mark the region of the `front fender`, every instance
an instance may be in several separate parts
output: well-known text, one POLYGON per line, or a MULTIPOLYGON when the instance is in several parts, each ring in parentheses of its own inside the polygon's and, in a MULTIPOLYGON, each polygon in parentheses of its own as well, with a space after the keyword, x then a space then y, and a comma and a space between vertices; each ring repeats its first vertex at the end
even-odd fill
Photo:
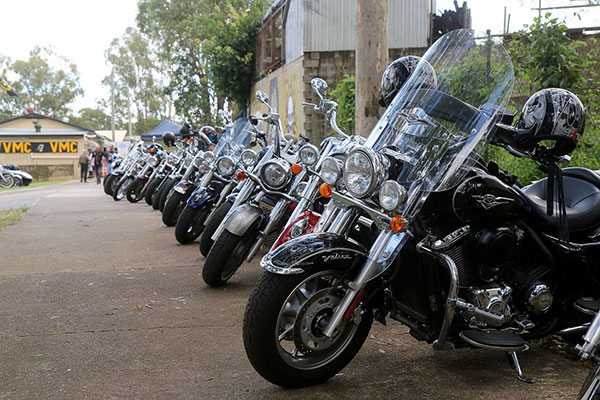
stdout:
POLYGON ((260 262, 261 267, 270 272, 284 275, 305 273, 305 268, 317 264, 325 264, 331 262, 342 262, 350 265, 352 260, 358 257, 366 257, 368 250, 364 246, 353 240, 332 232, 322 232, 304 235, 288 241, 282 244, 276 249, 266 254, 260 262))
POLYGON ((242 236, 253 223, 258 219, 264 217, 263 211, 259 207, 248 204, 242 204, 235 209, 224 222, 224 226, 227 231, 237 236, 242 236))
POLYGON ((202 206, 211 201, 216 197, 216 193, 209 188, 204 187, 200 186, 194 191, 190 197, 187 202, 188 206, 193 208, 197 208, 202 206))

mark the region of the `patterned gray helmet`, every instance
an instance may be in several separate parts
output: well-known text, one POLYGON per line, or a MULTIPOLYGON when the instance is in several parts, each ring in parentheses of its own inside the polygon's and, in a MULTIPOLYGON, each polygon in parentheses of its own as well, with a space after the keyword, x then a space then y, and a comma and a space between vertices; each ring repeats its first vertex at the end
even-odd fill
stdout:
POLYGON ((567 90, 555 88, 539 90, 527 100, 523 108, 517 124, 517 128, 529 130, 530 142, 533 145, 545 140, 550 140, 556 142, 549 150, 550 154, 557 156, 568 154, 575 148, 584 131, 585 125, 585 109, 577 96, 567 90))
POLYGON ((436 87, 436 79, 434 70, 429 63, 416 56, 404 56, 393 61, 385 70, 382 76, 380 88, 381 92, 381 98, 378 103, 383 107, 387 107, 392 101, 400 89, 412 73, 417 67, 422 60, 423 64, 423 82, 428 86, 436 87))

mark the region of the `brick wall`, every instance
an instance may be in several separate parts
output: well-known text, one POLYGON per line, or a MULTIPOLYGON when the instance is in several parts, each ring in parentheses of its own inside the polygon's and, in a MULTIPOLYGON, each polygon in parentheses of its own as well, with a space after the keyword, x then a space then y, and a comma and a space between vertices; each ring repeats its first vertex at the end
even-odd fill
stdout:
MULTIPOLYGON (((315 77, 319 77, 323 79, 328 83, 329 91, 335 90, 339 81, 344 79, 345 75, 355 75, 355 51, 334 51, 332 52, 307 52, 304 54, 303 63, 304 72, 303 77, 303 98, 305 102, 317 103, 318 99, 310 84, 311 79, 315 77)), ((314 113, 310 107, 304 107, 304 133, 310 138, 312 143, 318 146, 323 139, 332 134, 330 127, 326 124, 322 115, 314 113)), ((422 48, 416 49, 389 49, 390 61, 405 55, 422 55, 426 49, 422 48)))

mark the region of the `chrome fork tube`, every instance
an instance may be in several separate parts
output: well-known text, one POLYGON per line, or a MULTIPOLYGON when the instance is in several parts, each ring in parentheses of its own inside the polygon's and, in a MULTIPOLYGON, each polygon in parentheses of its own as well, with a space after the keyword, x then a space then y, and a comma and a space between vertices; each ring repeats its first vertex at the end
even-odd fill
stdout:
POLYGON ((311 176, 305 189, 302 194, 302 197, 288 220, 288 224, 295 220, 301 213, 305 211, 314 200, 319 187, 320 179, 317 175, 311 176))
POLYGON ((341 322, 345 314, 355 297, 364 287, 377 266, 377 261, 382 255, 387 245, 394 234, 392 231, 387 230, 380 232, 367 257, 367 261, 363 266, 357 278, 348 284, 349 288, 331 318, 328 324, 323 331, 323 334, 330 338, 334 337, 337 329, 341 322))
MULTIPOLYGON (((224 218, 223 221, 226 221, 236 208, 241 204, 247 200, 252 193, 255 188, 256 184, 250 180, 240 191, 237 196, 232 206, 229 211, 224 218)), ((211 238, 215 242, 221 234, 225 228, 225 224, 221 223, 211 238)))
POLYGON ((575 349, 579 350, 579 355, 582 360, 586 360, 593 356, 595 352, 596 347, 600 340, 600 312, 598 312, 594 318, 592 322, 583 339, 583 345, 577 345, 575 349))
POLYGON ((143 195, 145 192, 150 182, 153 180, 157 173, 157 169, 154 169, 154 170, 142 188, 140 192, 140 195, 143 195))
POLYGON ((280 199, 269 215, 269 220, 264 230, 260 234, 258 239, 253 246, 246 258, 247 263, 251 261, 259 250, 263 243, 265 238, 271 231, 280 219, 283 214, 288 203, 288 201, 284 199, 280 199))

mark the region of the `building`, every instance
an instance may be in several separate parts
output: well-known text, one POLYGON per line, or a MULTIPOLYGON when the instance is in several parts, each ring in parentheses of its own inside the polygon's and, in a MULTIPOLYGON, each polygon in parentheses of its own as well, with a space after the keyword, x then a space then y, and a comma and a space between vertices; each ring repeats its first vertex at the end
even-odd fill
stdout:
MULTIPOLYGON (((314 114, 311 108, 301 106, 303 102, 316 102, 317 98, 310 86, 310 80, 314 77, 320 77, 326 80, 332 90, 346 74, 355 75, 355 36, 356 0, 276 0, 264 16, 263 25, 258 35, 256 64, 257 80, 251 89, 250 113, 265 112, 265 107, 256 100, 254 94, 258 89, 268 94, 272 105, 280 114, 284 132, 297 134, 301 131, 317 144, 328 135, 323 116, 314 114)), ((407 54, 422 55, 434 38, 433 15, 435 8, 435 0, 388 0, 388 41, 390 60, 407 54)))
POLYGON ((95 134, 94 130, 82 127, 53 118, 32 112, 24 115, 0 122, 0 164, 16 163, 25 171, 30 173, 37 180, 43 180, 65 178, 75 178, 79 177, 78 166, 78 159, 81 153, 101 142, 100 138, 95 134))

